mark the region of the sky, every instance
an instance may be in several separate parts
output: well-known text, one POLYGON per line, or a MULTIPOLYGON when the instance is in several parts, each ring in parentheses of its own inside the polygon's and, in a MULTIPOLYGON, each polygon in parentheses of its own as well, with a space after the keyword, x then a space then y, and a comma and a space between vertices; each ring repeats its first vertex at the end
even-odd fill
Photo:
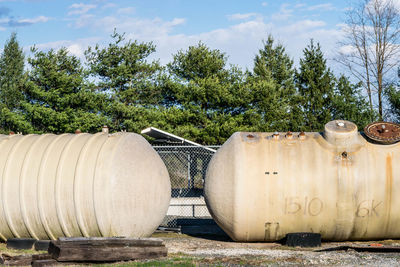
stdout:
POLYGON ((196 45, 200 40, 211 48, 220 50, 228 55, 228 62, 243 68, 252 68, 254 57, 262 47, 262 43, 270 34, 286 47, 287 52, 297 64, 304 48, 309 44, 311 38, 320 43, 327 59, 332 59, 338 47, 337 42, 343 37, 342 30, 346 10, 355 1, 347 0, 283 0, 148 0, 121 0, 117 1, 97 0, 76 1, 72 0, 0 0, 0 47, 2 47, 13 31, 17 33, 19 43, 23 46, 28 56, 30 47, 34 45, 41 50, 55 49, 66 46, 73 55, 83 58, 83 52, 90 46, 99 45, 104 46, 111 41, 111 35, 115 29, 120 33, 125 33, 126 38, 143 42, 153 42, 156 46, 156 51, 151 57, 165 64, 171 61, 172 55, 181 49, 185 50, 191 45, 196 45))

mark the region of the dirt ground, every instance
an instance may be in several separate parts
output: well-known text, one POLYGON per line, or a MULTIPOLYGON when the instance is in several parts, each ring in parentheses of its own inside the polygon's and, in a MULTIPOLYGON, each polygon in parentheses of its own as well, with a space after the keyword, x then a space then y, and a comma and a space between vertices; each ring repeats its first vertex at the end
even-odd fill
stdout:
MULTIPOLYGON (((96 264, 96 266, 103 267, 118 266, 116 267, 171 266, 191 267, 200 266, 301 266, 400 266, 400 253, 394 253, 358 252, 351 249, 344 251, 316 252, 322 249, 348 245, 355 246, 378 246, 380 245, 400 248, 400 240, 388 240, 365 242, 323 242, 321 247, 313 248, 290 247, 277 243, 247 243, 235 242, 226 237, 207 235, 197 236, 175 233, 158 232, 152 235, 152 237, 163 239, 168 251, 168 256, 164 258, 149 260, 140 260, 128 262, 122 262, 106 264, 96 264)), ((36 254, 39 252, 32 250, 13 250, 7 249, 5 243, 0 243, 0 253, 5 253, 9 255, 36 254)))
POLYGON ((298 248, 289 247, 276 243, 246 243, 234 242, 226 238, 221 238, 210 236, 197 236, 197 237, 174 233, 156 233, 152 236, 163 239, 167 247, 170 257, 191 257, 196 266, 304 266, 400 266, 400 253, 357 252, 353 250, 341 251, 315 252, 320 249, 346 245, 367 246, 373 244, 381 244, 385 246, 400 246, 400 240, 388 240, 368 242, 324 242, 320 248, 298 248))

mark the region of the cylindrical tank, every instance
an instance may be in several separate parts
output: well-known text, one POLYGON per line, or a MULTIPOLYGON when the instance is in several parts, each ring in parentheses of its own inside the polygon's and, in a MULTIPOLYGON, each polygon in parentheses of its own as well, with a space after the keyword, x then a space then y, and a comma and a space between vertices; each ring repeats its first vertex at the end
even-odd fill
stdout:
POLYGON ((213 157, 208 168, 205 183, 205 199, 210 212, 217 223, 234 241, 274 241, 283 238, 287 233, 300 232, 320 233, 324 240, 356 240, 394 238, 400 238, 400 163, 400 144, 381 145, 367 141, 357 130, 356 124, 346 121, 333 121, 326 124, 324 133, 255 133, 239 132, 232 135, 213 157))
POLYGON ((0 135, 0 239, 29 237, 40 239, 55 239, 59 237, 86 236, 84 237, 111 236, 145 237, 151 235, 163 219, 168 209, 170 198, 170 181, 166 167, 159 156, 145 139, 139 135, 131 133, 121 133, 109 134, 105 132, 95 134, 69 134, 55 135, 51 134, 37 135, 0 135))

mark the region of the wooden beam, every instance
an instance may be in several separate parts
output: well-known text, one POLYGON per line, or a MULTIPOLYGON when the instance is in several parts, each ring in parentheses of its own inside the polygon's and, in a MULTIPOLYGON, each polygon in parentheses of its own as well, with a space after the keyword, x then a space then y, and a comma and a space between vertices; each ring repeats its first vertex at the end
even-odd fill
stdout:
POLYGON ((12 266, 22 266, 31 265, 32 259, 32 255, 23 255, 11 256, 7 254, 1 254, 0 259, 0 264, 12 266))
POLYGON ((151 238, 142 238, 138 239, 128 238, 59 238, 59 240, 50 242, 48 251, 52 258, 61 262, 105 262, 122 261, 140 259, 164 257, 167 256, 167 249, 161 239, 151 238))

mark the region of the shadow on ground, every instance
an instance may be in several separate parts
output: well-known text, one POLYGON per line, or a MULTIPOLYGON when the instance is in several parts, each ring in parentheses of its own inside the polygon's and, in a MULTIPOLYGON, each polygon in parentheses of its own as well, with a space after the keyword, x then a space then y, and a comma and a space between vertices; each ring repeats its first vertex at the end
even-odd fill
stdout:
POLYGON ((228 235, 217 225, 213 219, 197 218, 187 218, 183 219, 177 219, 177 225, 180 226, 181 233, 191 236, 198 237, 211 240, 226 241, 232 241, 228 235))

